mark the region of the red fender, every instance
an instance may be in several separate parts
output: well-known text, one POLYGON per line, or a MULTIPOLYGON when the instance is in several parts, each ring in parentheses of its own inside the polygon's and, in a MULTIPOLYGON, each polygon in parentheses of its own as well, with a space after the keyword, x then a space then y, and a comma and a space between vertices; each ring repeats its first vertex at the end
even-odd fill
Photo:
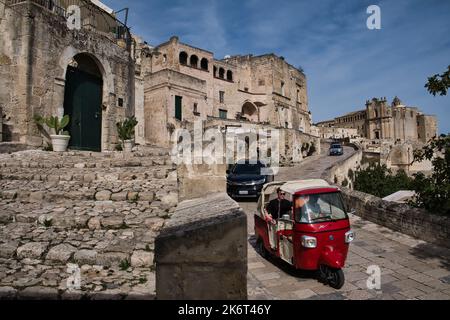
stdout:
POLYGON ((345 257, 342 253, 338 251, 332 246, 325 246, 319 261, 320 265, 325 265, 332 268, 337 269, 341 269, 344 267, 345 261, 345 257))

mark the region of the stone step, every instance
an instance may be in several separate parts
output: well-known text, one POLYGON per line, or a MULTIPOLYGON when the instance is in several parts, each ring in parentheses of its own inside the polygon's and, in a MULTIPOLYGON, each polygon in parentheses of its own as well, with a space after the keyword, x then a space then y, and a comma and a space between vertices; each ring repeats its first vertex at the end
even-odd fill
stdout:
POLYGON ((147 181, 153 179, 165 179, 172 175, 176 175, 176 168, 173 166, 151 166, 153 167, 119 168, 54 168, 46 169, 30 168, 8 167, 0 167, 0 180, 16 180, 39 181, 49 182, 70 181, 90 182, 95 181, 128 181, 132 180, 139 181, 147 181))
POLYGON ((4 181, 0 186, 0 198, 5 199, 16 199, 33 202, 38 201, 60 202, 67 200, 87 200, 138 201, 159 201, 161 197, 168 193, 177 191, 177 180, 153 179, 150 181, 93 181, 89 183, 74 181, 46 182, 36 181, 30 181, 26 182, 19 180, 14 180, 4 181))
POLYGON ((49 168, 75 168, 79 169, 86 168, 124 168, 147 167, 162 165, 167 166, 172 165, 172 160, 168 157, 153 157, 138 159, 115 159, 101 158, 97 159, 93 158, 58 158, 50 157, 42 159, 36 158, 26 158, 6 157, 3 155, 0 159, 0 167, 17 168, 43 168, 41 169, 49 168))
MULTIPOLYGON (((0 227, 3 231, 0 235, 0 243, 5 237, 14 238, 14 233, 11 233, 12 230, 5 230, 5 226, 21 224, 26 227, 33 228, 39 227, 43 230, 51 228, 57 229, 57 231, 86 229, 95 230, 122 230, 131 228, 146 227, 155 227, 154 223, 159 221, 159 226, 162 226, 162 219, 167 219, 174 210, 174 204, 166 202, 166 206, 152 205, 145 201, 132 202, 122 201, 94 201, 90 200, 82 201, 66 201, 63 203, 35 202, 31 202, 8 200, 0 200, 0 227)), ((46 240, 41 238, 35 240, 46 240)), ((25 232, 24 236, 29 237, 25 232)))

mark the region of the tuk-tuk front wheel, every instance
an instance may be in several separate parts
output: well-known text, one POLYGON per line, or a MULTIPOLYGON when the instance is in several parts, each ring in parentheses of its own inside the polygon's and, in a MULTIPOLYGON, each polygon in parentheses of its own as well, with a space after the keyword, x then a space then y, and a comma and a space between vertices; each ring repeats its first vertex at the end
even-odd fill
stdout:
POLYGON ((333 288, 336 289, 341 289, 343 286, 345 282, 345 278, 342 269, 334 269, 327 266, 326 266, 321 265, 319 270, 321 279, 333 288))

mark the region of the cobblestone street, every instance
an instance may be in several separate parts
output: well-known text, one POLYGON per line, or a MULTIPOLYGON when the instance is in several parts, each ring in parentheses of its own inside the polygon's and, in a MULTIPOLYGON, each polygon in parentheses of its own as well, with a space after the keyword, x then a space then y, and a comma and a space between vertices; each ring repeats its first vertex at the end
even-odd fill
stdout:
MULTIPOLYGON (((253 216, 256 209, 256 203, 249 200, 240 203, 248 218, 248 289, 249 299, 285 299, 289 300, 304 299, 364 300, 368 299, 393 300, 418 299, 422 300, 437 299, 450 300, 450 250, 427 243, 366 221, 356 216, 351 216, 352 227, 356 234, 356 239, 351 245, 344 273, 347 281, 341 290, 336 290, 319 282, 315 277, 315 273, 296 271, 283 262, 273 259, 264 259, 255 251, 254 222, 253 216), (376 265, 381 268, 381 290, 369 290, 366 285, 369 276, 367 272, 368 266, 376 265)), ((327 167, 340 158, 323 157, 308 160, 299 167, 281 169, 277 180, 294 180, 300 178, 318 178, 327 167)), ((351 149, 346 149, 346 154, 351 153, 351 149)))

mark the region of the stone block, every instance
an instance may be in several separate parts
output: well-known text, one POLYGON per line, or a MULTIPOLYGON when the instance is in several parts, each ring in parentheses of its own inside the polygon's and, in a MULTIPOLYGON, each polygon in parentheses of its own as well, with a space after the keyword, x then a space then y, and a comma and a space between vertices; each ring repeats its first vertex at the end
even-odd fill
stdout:
POLYGON ((22 246, 17 249, 17 257, 20 259, 28 258, 33 259, 40 259, 42 255, 48 247, 48 243, 42 242, 31 242, 22 246))
POLYGON ((142 267, 149 268, 153 265, 154 255, 152 252, 142 251, 134 251, 131 257, 131 266, 134 267, 142 267))
POLYGON ((168 221, 156 240, 155 247, 156 277, 157 299, 238 299, 247 299, 247 222, 245 214, 237 204, 225 194, 213 194, 204 198, 187 201, 180 203, 172 219, 168 221))
POLYGON ((123 226, 124 222, 124 219, 120 216, 113 216, 109 217, 103 218, 101 220, 101 224, 104 228, 119 229, 123 226))
POLYGON ((74 254, 74 261, 80 265, 93 265, 97 264, 97 258, 98 254, 97 251, 91 250, 80 250, 74 254))
POLYGON ((45 259, 56 262, 65 263, 70 259, 72 255, 77 249, 74 247, 68 244, 62 244, 54 247, 50 249, 45 259))
POLYGON ((112 192, 108 190, 104 190, 96 193, 95 198, 98 201, 107 201, 111 199, 111 196, 112 192))

